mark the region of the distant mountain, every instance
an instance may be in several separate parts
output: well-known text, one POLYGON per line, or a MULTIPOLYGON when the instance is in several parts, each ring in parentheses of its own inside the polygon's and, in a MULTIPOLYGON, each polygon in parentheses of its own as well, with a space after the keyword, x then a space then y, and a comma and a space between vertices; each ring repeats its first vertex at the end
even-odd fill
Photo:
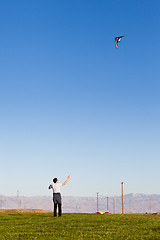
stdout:
MULTIPOLYGON (((150 213, 160 212, 160 195, 152 194, 154 195, 139 194, 135 194, 131 193, 131 194, 124 195, 124 213, 143 213, 147 212, 150 213)), ((9 197, 0 195, 0 209, 18 208, 31 209, 41 209, 51 211, 53 210, 53 206, 52 197, 44 196, 26 197, 20 196, 17 200, 17 196, 13 196, 9 197)), ((97 197, 83 197, 63 196, 63 212, 68 213, 95 213, 97 210, 97 197)), ((117 196, 113 197, 108 197, 108 207, 109 212, 114 213, 121 213, 121 196, 117 196)), ((107 211, 107 197, 100 196, 98 200, 99 210, 104 212, 107 211)))

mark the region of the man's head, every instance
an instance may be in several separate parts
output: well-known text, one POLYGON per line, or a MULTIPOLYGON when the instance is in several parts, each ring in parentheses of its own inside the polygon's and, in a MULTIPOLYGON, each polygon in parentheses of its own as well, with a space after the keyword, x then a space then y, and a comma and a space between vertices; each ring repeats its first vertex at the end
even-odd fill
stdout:
POLYGON ((57 183, 58 181, 57 177, 56 179, 55 177, 53 180, 54 183, 57 183))

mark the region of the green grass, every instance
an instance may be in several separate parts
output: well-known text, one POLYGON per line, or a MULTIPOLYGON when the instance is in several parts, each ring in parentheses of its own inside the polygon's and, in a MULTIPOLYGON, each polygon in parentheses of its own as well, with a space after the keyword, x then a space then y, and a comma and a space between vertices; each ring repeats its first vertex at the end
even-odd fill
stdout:
POLYGON ((160 239, 160 217, 155 215, 125 215, 127 214, 121 215, 108 215, 86 214, 63 214, 61 218, 57 218, 53 217, 51 213, 0 213, 0 240, 13 239, 11 240, 18 239, 39 239, 37 240, 44 239, 46 240, 61 239, 116 239, 120 240, 133 239, 156 239, 154 240, 160 239))

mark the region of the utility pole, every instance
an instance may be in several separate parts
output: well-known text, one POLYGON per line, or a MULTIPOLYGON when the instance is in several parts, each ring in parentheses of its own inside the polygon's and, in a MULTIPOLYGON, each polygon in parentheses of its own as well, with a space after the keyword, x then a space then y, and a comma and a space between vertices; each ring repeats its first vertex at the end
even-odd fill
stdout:
POLYGON ((115 215, 115 198, 113 198, 113 212, 115 215))
POLYGON ((129 212, 131 213, 132 212, 131 209, 131 199, 129 199, 129 212))
POLYGON ((99 192, 97 192, 97 213, 99 211, 98 202, 98 196, 99 192))
POLYGON ((149 200, 149 205, 150 213, 151 215, 151 197, 149 200))
POLYGON ((2 209, 2 200, 0 200, 0 209, 2 209))
POLYGON ((19 190, 17 190, 17 207, 19 210, 19 190))
POLYGON ((107 210, 109 213, 109 206, 108 201, 109 197, 107 197, 107 210))
POLYGON ((23 210, 24 206, 24 200, 23 202, 24 198, 22 196, 21 198, 21 207, 23 210))
POLYGON ((124 206, 123 201, 123 182, 121 182, 121 186, 122 198, 122 215, 124 212, 124 207, 123 204, 124 206))

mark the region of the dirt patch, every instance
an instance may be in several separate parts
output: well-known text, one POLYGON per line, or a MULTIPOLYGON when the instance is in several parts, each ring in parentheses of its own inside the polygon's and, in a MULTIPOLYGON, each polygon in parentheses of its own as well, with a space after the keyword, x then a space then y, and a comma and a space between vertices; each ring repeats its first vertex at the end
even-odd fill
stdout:
POLYGON ((15 213, 13 212, 17 213, 15 212, 22 213, 51 213, 51 211, 49 211, 38 209, 0 209, 0 212, 2 212, 15 213))

